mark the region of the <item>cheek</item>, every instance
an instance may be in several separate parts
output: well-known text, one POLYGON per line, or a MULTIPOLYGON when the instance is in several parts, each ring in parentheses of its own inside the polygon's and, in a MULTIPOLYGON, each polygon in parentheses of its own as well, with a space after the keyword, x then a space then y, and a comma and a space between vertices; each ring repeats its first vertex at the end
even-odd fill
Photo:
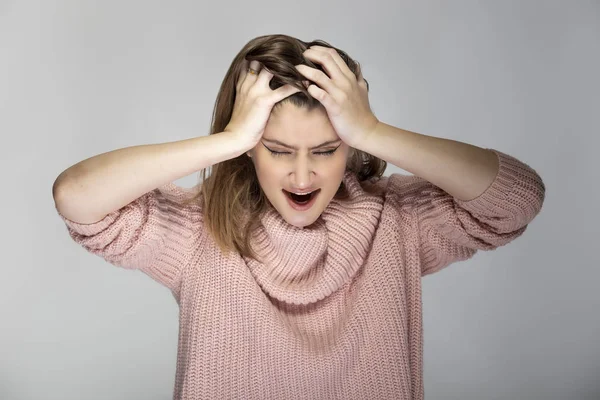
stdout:
POLYGON ((281 173, 281 168, 277 168, 274 162, 271 160, 259 157, 254 161, 255 170, 260 182, 266 184, 277 180, 281 173))
POLYGON ((261 173, 269 170, 269 166, 265 159, 266 158, 261 155, 259 155, 255 154, 252 160, 254 164, 255 170, 259 173, 261 173))
POLYGON ((346 168, 347 162, 348 161, 344 158, 340 158, 340 159, 336 161, 331 163, 330 168, 331 173, 337 175, 344 172, 346 168))

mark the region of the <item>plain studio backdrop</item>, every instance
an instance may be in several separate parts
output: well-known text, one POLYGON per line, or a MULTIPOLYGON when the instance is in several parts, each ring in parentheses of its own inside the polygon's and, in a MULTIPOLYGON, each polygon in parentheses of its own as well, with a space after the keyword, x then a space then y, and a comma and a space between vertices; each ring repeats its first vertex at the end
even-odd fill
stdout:
MULTIPOLYGON (((169 291, 141 272, 117 268, 73 243, 55 210, 50 188, 60 171, 85 158, 122 147, 180 140, 207 134, 216 94, 232 59, 247 41, 262 34, 283 33, 305 40, 324 39, 362 63, 374 114, 383 122, 412 131, 498 149, 524 161, 540 173, 547 187, 545 206, 521 238, 493 252, 479 252, 472 260, 456 263, 424 280, 424 378, 426 399, 600 399, 600 324, 598 207, 600 203, 597 160, 600 129, 600 4, 596 1, 338 1, 272 1, 220 2, 180 1, 0 0, 0 114, 2 190, 2 277, 0 281, 0 399, 169 399, 173 391, 178 333, 178 307, 169 291)), ((196 173, 175 182, 189 188, 199 180, 196 173)), ((390 165, 385 175, 407 172, 390 165)))

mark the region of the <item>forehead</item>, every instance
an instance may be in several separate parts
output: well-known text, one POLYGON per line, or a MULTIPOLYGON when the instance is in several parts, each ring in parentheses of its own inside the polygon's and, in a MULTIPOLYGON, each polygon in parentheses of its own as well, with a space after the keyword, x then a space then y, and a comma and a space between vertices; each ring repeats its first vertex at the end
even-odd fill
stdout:
POLYGON ((310 111, 306 108, 301 108, 286 102, 272 112, 265 128, 264 135, 264 139, 275 139, 290 145, 308 146, 315 145, 327 140, 332 140, 339 139, 329 119, 325 110, 321 108, 317 108, 310 111))

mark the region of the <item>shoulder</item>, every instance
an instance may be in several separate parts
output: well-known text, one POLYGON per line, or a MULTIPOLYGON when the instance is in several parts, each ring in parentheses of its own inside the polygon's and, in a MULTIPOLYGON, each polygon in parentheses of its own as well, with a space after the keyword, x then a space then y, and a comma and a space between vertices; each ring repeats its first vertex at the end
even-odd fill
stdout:
POLYGON ((191 188, 187 188, 176 185, 172 181, 155 189, 155 191, 161 195, 166 199, 174 202, 183 204, 187 202, 196 203, 190 200, 198 199, 201 192, 201 185, 197 185, 191 188))
POLYGON ((377 182, 371 184, 377 186, 381 193, 385 210, 394 214, 411 214, 417 210, 422 203, 439 197, 443 192, 438 188, 426 180, 417 176, 398 173, 394 173, 388 176, 380 178, 377 182))
POLYGON ((385 199, 398 201, 404 199, 404 200, 414 194, 432 186, 430 183, 423 179, 413 175, 407 175, 398 173, 394 173, 388 176, 383 176, 379 178, 372 178, 361 183, 361 186, 367 191, 379 192, 383 197, 385 199))

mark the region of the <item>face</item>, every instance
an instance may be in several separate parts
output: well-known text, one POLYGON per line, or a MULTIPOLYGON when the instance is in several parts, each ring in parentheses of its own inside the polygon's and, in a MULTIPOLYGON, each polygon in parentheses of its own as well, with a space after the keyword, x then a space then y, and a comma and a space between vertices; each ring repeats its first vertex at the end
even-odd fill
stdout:
POLYGON ((310 111, 304 108, 300 108, 290 103, 285 103, 273 110, 267 123, 262 139, 248 154, 253 161, 259 182, 268 199, 273 206, 289 224, 302 228, 310 225, 316 221, 336 193, 344 175, 351 148, 338 137, 324 109, 320 108, 310 111), (289 193, 305 193, 312 192, 307 203, 303 205, 300 201, 307 201, 304 197, 293 196, 289 193))

